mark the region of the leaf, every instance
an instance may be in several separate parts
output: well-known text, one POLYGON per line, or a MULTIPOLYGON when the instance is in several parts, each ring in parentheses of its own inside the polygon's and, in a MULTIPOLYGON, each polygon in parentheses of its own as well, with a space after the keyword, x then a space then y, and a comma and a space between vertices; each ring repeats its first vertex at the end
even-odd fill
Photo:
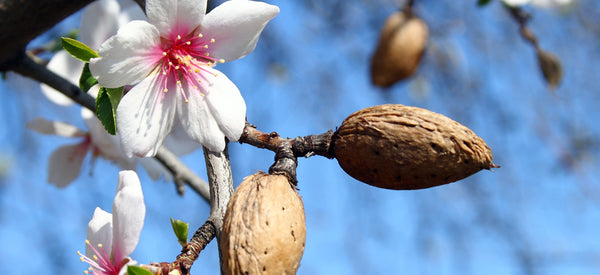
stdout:
POLYGON ((478 0, 477 5, 480 7, 482 7, 490 3, 492 1, 490 0, 478 0))
POLYGON ((74 39, 66 37, 61 37, 63 48, 71 55, 77 59, 88 63, 90 59, 95 57, 99 57, 98 53, 83 43, 74 39))
POLYGON ((92 76, 90 71, 89 68, 89 63, 85 63, 84 67, 82 71, 81 76, 79 80, 79 86, 82 91, 86 92, 94 85, 98 83, 98 81, 92 76))
POLYGON ((127 267, 127 275, 152 275, 154 274, 150 271, 138 266, 131 265, 127 267))
POLYGON ((121 97, 123 93, 124 89, 123 87, 119 88, 109 88, 101 87, 96 100, 96 110, 97 116, 109 134, 116 135, 116 110, 121 97))
POLYGON ((184 248, 187 244, 188 233, 189 223, 186 223, 180 220, 175 220, 172 218, 170 218, 173 229, 176 236, 180 245, 184 248))

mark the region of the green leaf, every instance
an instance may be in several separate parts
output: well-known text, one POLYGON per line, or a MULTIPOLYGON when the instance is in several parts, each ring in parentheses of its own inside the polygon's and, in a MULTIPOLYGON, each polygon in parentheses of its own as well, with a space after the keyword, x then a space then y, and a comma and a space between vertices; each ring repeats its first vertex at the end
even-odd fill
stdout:
POLYGON ((80 60, 88 63, 90 59, 95 57, 99 57, 98 53, 83 43, 71 38, 65 37, 61 37, 62 45, 65 50, 74 57, 80 60))
POLYGON ((124 89, 123 87, 119 88, 109 88, 101 87, 96 100, 96 110, 97 116, 107 131, 107 132, 114 136, 116 132, 116 110, 121 97, 123 93, 124 89))
POLYGON ((81 76, 79 80, 79 87, 80 87, 82 91, 86 92, 94 85, 98 83, 98 81, 92 76, 90 71, 89 68, 89 63, 85 63, 81 76))
POLYGON ((150 271, 138 266, 132 265, 131 265, 127 267, 127 275, 152 275, 154 274, 150 271))
POLYGON ((492 1, 490 0, 478 0, 477 5, 480 7, 482 7, 490 3, 492 1))
POLYGON ((173 229, 176 236, 180 245, 184 248, 187 244, 188 233, 189 223, 186 223, 180 220, 175 220, 172 218, 170 218, 173 229))

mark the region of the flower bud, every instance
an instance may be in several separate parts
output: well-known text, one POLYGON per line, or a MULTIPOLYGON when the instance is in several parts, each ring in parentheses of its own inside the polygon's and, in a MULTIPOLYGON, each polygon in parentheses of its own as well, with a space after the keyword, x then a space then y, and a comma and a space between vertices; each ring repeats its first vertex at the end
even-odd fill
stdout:
POLYGON ((413 15, 409 15, 404 12, 397 12, 388 18, 381 32, 377 48, 372 58, 371 67, 371 76, 373 84, 382 87, 387 88, 395 83, 408 77, 416 71, 424 51, 426 45, 428 34, 428 29, 426 24, 419 18, 413 15))
POLYGON ((302 201, 294 186, 292 186, 286 177, 281 175, 271 175, 259 172, 244 179, 232 196, 225 215, 221 241, 223 255, 225 274, 296 274, 303 254, 306 238, 306 230, 304 209, 302 201))
POLYGON ((390 189, 403 190, 428 188, 456 181, 471 175, 482 169, 489 169, 497 166, 492 163, 491 150, 483 140, 466 127, 442 115, 421 108, 390 104, 366 108, 347 117, 333 136, 333 146, 334 154, 340 165, 348 174, 358 180, 377 187, 390 189))

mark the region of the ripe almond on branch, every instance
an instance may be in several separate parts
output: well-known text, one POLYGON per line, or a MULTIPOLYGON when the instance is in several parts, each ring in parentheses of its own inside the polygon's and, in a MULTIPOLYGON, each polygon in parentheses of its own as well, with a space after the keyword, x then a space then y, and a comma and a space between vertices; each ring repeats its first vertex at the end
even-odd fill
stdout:
POLYGON ((392 86, 393 84, 410 76, 415 72, 419 64, 425 48, 428 36, 428 28, 424 21, 412 14, 412 12, 399 11, 393 14, 387 19, 381 32, 377 48, 372 58, 371 65, 371 77, 373 84, 385 88, 392 86))
POLYGON ((345 119, 340 127, 334 134, 332 144, 335 157, 346 173, 358 180, 377 187, 400 190, 421 189, 445 184, 465 178, 483 169, 499 167, 492 163, 491 151, 484 141, 468 128, 445 116, 425 109, 395 104, 389 104, 366 108, 354 113, 345 119))
POLYGON ((225 274, 296 274, 303 254, 306 238, 306 231, 304 207, 300 196, 287 177, 282 175, 273 175, 260 172, 245 178, 234 192, 228 205, 224 220, 221 242, 225 274))

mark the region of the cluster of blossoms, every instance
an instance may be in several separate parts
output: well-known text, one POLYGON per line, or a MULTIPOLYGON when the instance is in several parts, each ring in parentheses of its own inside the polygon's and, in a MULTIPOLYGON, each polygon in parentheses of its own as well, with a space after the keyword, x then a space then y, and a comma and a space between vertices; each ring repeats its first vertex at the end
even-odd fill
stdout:
MULTIPOLYGON (((62 123, 38 119, 30 123, 30 127, 43 133, 85 138, 82 143, 59 148, 51 157, 51 163, 70 161, 75 164, 65 169, 71 171, 69 175, 48 175, 59 186, 65 186, 77 176, 85 153, 90 150, 96 155, 116 161, 125 169, 133 169, 136 163, 130 157, 153 157, 161 145, 175 144, 174 152, 189 148, 183 140, 190 139, 212 151, 218 152, 224 150, 227 140, 236 141, 242 133, 245 123, 246 105, 236 85, 224 74, 214 68, 216 64, 241 58, 253 51, 264 27, 279 11, 278 7, 261 2, 238 0, 227 1, 206 14, 206 0, 146 0, 147 21, 130 19, 145 19, 143 12, 125 13, 115 0, 103 0, 93 4, 84 11, 81 33, 83 42, 98 51, 100 57, 91 59, 89 65, 90 71, 100 84, 89 89, 91 94, 97 93, 100 86, 108 88, 128 87, 116 110, 117 136, 109 136, 91 111, 81 111, 91 132, 83 131, 62 123)), ((135 249, 143 225, 145 210, 140 182, 134 171, 122 171, 119 175, 119 182, 111 214, 97 208, 89 224, 85 255, 80 252, 81 260, 91 265, 86 274, 126 274, 128 265, 137 264, 127 256, 135 249)), ((59 53, 48 66, 76 83, 82 65, 74 64, 64 53, 59 53)), ((43 87, 44 92, 59 104, 68 104, 70 100, 54 95, 49 87, 43 87)), ((51 167, 50 171, 61 171, 51 167)))

